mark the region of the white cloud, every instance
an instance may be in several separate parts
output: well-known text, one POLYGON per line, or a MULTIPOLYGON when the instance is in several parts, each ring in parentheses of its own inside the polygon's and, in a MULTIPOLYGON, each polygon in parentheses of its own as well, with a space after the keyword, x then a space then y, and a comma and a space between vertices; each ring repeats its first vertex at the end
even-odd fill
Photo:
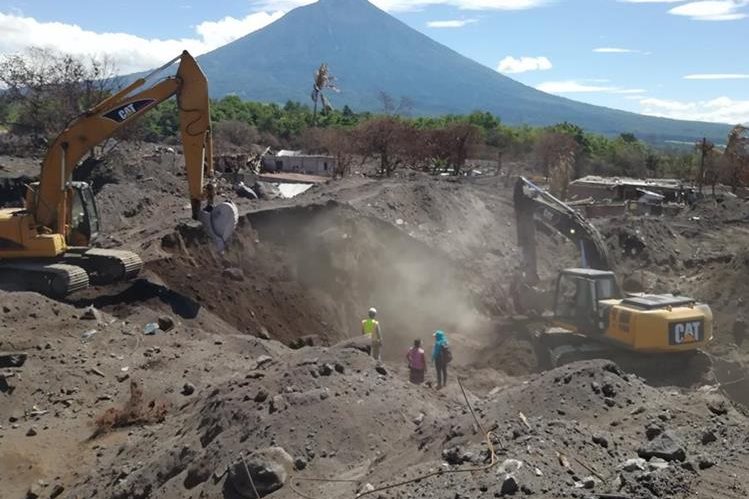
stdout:
POLYGON ((114 62, 119 72, 128 73, 157 67, 186 49, 196 56, 209 51, 263 27, 281 17, 283 12, 276 12, 256 12, 240 19, 228 17, 218 21, 206 21, 195 27, 197 37, 177 39, 165 39, 145 38, 125 33, 102 33, 86 30, 76 25, 57 22, 42 22, 30 17, 0 13, 0 54, 16 53, 32 46, 50 47, 66 53, 78 55, 108 55, 114 62))
MULTIPOLYGON (((430 5, 447 5, 466 10, 523 10, 538 7, 556 0, 370 0, 375 6, 387 11, 408 11, 417 10, 430 5)), ((313 3, 317 0, 252 0, 252 4, 259 10, 287 10, 292 8, 313 3)))
POLYGON ((685 0, 618 0, 619 2, 628 3, 675 3, 680 2, 685 0))
POLYGON ((726 97, 720 97, 704 101, 681 101, 652 98, 640 99, 641 113, 651 115, 678 119, 728 123, 732 124, 739 123, 749 123, 749 100, 736 100, 726 97))
POLYGON ((508 74, 521 73, 531 71, 542 71, 552 69, 552 63, 548 58, 543 56, 537 57, 531 57, 523 56, 519 58, 515 58, 511 56, 507 56, 500 61, 497 68, 497 71, 508 74))
POLYGON ((617 87, 604 85, 592 84, 590 80, 583 81, 571 80, 566 80, 562 81, 552 81, 544 82, 536 86, 535 88, 544 92, 557 94, 572 93, 598 93, 600 92, 609 93, 617 89, 617 87))
MULTIPOLYGON (((632 96, 638 94, 642 94, 646 93, 646 89, 635 88, 629 89, 611 85, 608 79, 588 79, 584 80, 568 80, 543 82, 534 88, 544 92, 556 94, 579 93, 603 93, 627 95, 632 96)), ((636 98, 643 98, 640 95, 636 98)))
POLYGON ((674 15, 685 16, 694 20, 707 21, 726 21, 742 19, 748 16, 744 9, 749 3, 747 0, 705 0, 701 1, 690 2, 670 9, 668 12, 674 15))
POLYGON ((477 19, 466 19, 462 20, 452 20, 434 21, 430 21, 426 23, 428 27, 433 28, 460 28, 465 26, 469 24, 477 22, 477 19))
POLYGON ((744 79, 749 79, 749 74, 727 73, 708 73, 704 74, 695 74, 685 75, 682 79, 691 80, 721 80, 744 79))
POLYGON ((599 48, 594 48, 592 52, 601 53, 639 53, 639 50, 630 49, 626 48, 610 47, 601 47, 599 48))

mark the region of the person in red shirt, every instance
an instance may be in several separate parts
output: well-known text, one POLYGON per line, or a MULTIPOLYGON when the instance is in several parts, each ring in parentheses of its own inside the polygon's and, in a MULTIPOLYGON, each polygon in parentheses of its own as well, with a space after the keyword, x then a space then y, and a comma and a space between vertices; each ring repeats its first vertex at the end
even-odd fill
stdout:
POLYGON ((426 367, 425 353, 421 346, 421 340, 417 339, 414 341, 414 345, 407 353, 406 357, 410 373, 410 382, 417 384, 424 383, 426 367))

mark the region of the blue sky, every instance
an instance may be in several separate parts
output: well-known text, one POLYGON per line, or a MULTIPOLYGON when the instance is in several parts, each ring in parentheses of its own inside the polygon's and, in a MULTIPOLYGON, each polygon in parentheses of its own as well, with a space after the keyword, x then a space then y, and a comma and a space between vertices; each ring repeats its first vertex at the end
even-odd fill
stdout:
MULTIPOLYGON (((481 63, 536 88, 581 101, 639 112, 677 118, 749 123, 749 0, 372 0, 377 5, 428 36, 481 63)), ((268 24, 290 9, 313 0, 132 0, 126 1, 69 0, 0 0, 0 54, 16 52, 30 45, 50 45, 68 52, 87 54, 102 52, 109 54, 123 71, 146 69, 167 60, 184 47, 196 53, 205 52, 268 24)))

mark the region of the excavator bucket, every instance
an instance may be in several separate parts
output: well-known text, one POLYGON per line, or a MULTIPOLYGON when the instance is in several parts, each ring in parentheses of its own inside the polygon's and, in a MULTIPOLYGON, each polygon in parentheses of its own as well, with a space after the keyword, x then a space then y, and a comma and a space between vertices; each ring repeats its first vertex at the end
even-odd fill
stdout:
POLYGON ((214 243, 215 247, 219 252, 223 252, 226 248, 235 230, 238 223, 238 210, 235 204, 230 201, 226 201, 201 209, 199 213, 199 219, 202 224, 204 229, 214 243))

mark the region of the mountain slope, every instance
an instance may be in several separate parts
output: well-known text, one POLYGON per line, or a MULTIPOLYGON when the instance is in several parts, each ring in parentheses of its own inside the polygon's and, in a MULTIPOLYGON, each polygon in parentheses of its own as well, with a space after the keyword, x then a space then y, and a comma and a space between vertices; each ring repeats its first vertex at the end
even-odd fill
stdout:
POLYGON ((730 128, 726 125, 681 121, 650 117, 581 103, 541 92, 502 75, 434 41, 363 0, 322 0, 314 4, 298 8, 266 27, 198 58, 208 76, 214 98, 233 93, 243 98, 268 102, 309 101, 313 71, 322 62, 328 62, 342 92, 331 97, 336 106, 348 105, 358 111, 380 109, 377 94, 382 90, 395 97, 407 96, 414 103, 413 114, 467 113, 476 110, 486 110, 500 116, 505 123, 543 125, 566 121, 574 122, 591 131, 607 134, 635 131, 638 136, 652 141, 691 140, 704 135, 715 140, 724 140, 730 128))

